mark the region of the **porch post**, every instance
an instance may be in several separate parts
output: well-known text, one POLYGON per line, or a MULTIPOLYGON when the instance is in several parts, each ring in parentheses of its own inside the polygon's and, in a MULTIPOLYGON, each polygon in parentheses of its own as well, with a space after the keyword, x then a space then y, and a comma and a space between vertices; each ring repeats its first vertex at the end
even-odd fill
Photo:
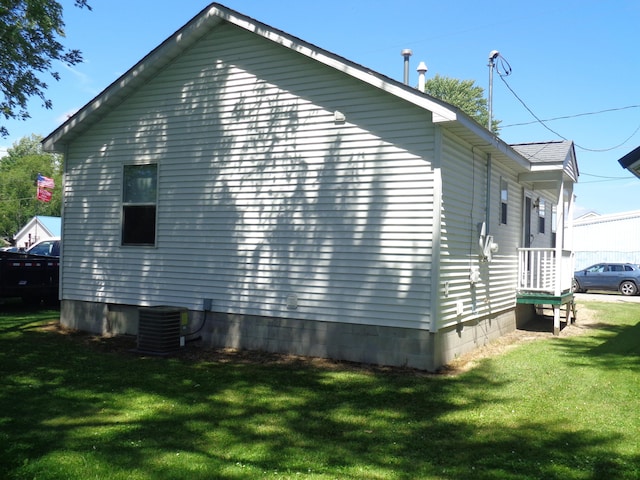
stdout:
MULTIPOLYGON (((567 216, 569 220, 567 223, 565 239, 564 244, 567 249, 573 251, 573 217, 575 205, 575 200, 573 192, 573 184, 569 184, 567 191, 568 201, 567 216)), ((574 267, 572 264, 572 269, 574 267)))
MULTIPOLYGON (((560 296, 562 292, 562 279, 565 274, 562 270, 563 260, 564 233, 564 227, 565 223, 564 218, 564 180, 560 181, 558 196, 558 202, 556 208, 557 217, 556 232, 556 243, 555 247, 556 261, 555 295, 560 296)), ((559 313, 554 307, 554 330, 555 328, 555 320, 556 314, 559 319, 559 313)))

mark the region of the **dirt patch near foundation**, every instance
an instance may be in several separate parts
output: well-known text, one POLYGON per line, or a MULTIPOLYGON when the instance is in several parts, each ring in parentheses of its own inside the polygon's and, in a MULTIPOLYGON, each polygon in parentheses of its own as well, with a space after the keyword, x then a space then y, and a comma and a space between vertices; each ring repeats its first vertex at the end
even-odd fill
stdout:
MULTIPOLYGON (((522 327, 493 341, 487 345, 462 355, 443 368, 443 374, 458 374, 473 368, 480 360, 499 355, 524 343, 553 338, 553 321, 552 312, 548 311, 544 315, 532 320, 522 327)), ((576 321, 568 325, 562 319, 559 338, 581 335, 592 329, 597 328, 600 324, 595 312, 583 304, 578 304, 577 309, 576 321)))
MULTIPOLYGON (((435 374, 409 368, 387 367, 304 356, 224 348, 207 348, 196 344, 190 345, 170 357, 190 362, 265 364, 296 366, 309 366, 317 368, 333 370, 354 370, 373 373, 380 372, 425 376, 440 375, 456 375, 471 369, 483 359, 498 356, 523 343, 553 338, 553 317, 543 316, 531 321, 522 328, 503 336, 484 346, 462 355, 435 374)), ((94 335, 67 329, 56 323, 52 323, 43 328, 66 336, 72 341, 76 341, 100 352, 136 356, 141 355, 135 352, 136 338, 131 336, 117 336, 109 337, 94 335)), ((582 334, 600 325, 595 313, 583 304, 578 304, 577 322, 567 325, 563 320, 559 337, 569 337, 582 334)))

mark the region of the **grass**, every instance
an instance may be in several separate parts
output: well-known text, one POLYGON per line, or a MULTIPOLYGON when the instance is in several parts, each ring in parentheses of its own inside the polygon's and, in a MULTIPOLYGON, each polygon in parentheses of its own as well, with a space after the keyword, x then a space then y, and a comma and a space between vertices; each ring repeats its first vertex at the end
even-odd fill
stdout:
POLYGON ((403 372, 329 367, 301 362, 288 363, 198 360, 186 358, 146 358, 105 347, 106 342, 79 335, 63 335, 42 327, 57 318, 58 311, 25 311, 20 306, 0 305, 0 479, 234 479, 257 478, 356 479, 640 479, 640 327, 637 304, 588 304, 601 317, 601 324, 586 335, 527 342, 499 356, 481 361, 476 368, 457 376, 429 376, 403 372))

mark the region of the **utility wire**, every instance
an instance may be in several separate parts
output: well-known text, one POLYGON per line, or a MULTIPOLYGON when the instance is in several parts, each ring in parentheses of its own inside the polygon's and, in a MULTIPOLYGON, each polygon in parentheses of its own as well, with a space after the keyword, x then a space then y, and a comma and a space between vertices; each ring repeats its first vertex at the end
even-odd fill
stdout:
MULTIPOLYGON (((514 96, 535 119, 538 123, 555 135, 563 139, 568 141, 568 138, 567 138, 551 128, 531 110, 525 102, 521 99, 504 78, 506 75, 498 75, 508 89, 514 96)), ((619 144, 615 146, 603 149, 590 149, 573 142, 576 147, 586 151, 595 152, 607 152, 619 148, 628 142, 640 129, 640 123, 632 134, 619 144)))
POLYGON ((595 180, 591 180, 581 181, 580 184, 593 183, 600 183, 617 181, 624 180, 629 180, 629 177, 615 177, 601 176, 582 172, 580 176, 584 176, 596 178, 595 180))
MULTIPOLYGON (((640 105, 629 105, 629 106, 614 108, 607 109, 591 112, 586 112, 577 114, 555 117, 542 120, 545 122, 574 118, 585 116, 596 115, 616 111, 620 111, 628 109, 636 108, 640 108, 640 105)), ((506 128, 520 126, 524 126, 536 123, 539 123, 536 121, 532 121, 528 122, 524 122, 504 125, 502 124, 499 126, 502 128, 506 128)))
MULTIPOLYGON (((594 180, 586 181, 580 181, 580 184, 588 184, 601 183, 618 181, 623 180, 629 180, 629 178, 625 178, 621 177, 617 178, 611 177, 613 178, 607 179, 594 180)), ((590 174, 582 173, 580 175, 588 175, 590 174)))
POLYGON ((618 180, 627 179, 630 177, 621 177, 605 176, 593 174, 584 173, 583 175, 589 176, 597 178, 613 180, 618 180))
POLYGON ((35 195, 31 197, 21 198, 0 198, 0 202, 8 202, 21 201, 19 202, 30 200, 34 200, 36 199, 35 195))
POLYGON ((502 55, 498 53, 496 64, 495 62, 496 72, 502 78, 511 75, 512 69, 509 63, 502 55))
MULTIPOLYGON (((534 123, 539 123, 544 127, 555 135, 568 142, 568 139, 549 127, 545 122, 552 120, 571 118, 588 115, 592 115, 612 111, 618 111, 633 108, 639 108, 640 105, 634 105, 618 108, 604 110, 597 112, 590 112, 586 113, 554 118, 547 120, 540 119, 516 93, 504 78, 512 73, 512 69, 509 63, 502 55, 498 54, 497 59, 500 62, 495 63, 496 70, 500 78, 508 89, 514 96, 535 119, 537 121, 518 124, 507 125, 506 127, 520 125, 526 125, 534 123)), ((586 151, 599 152, 604 152, 616 149, 628 142, 640 129, 640 124, 631 135, 620 144, 614 147, 603 149, 589 149, 575 143, 574 144, 576 147, 586 151)), ((623 180, 627 180, 627 177, 610 177, 584 173, 583 175, 600 179, 582 183, 592 183, 623 180)))

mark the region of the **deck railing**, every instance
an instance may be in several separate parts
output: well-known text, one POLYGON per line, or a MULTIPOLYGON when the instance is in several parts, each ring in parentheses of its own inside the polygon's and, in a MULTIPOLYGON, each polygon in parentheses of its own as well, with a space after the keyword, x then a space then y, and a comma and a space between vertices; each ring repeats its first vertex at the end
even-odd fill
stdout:
POLYGON ((557 250, 553 248, 519 248, 518 253, 518 292, 543 292, 557 295, 570 290, 574 267, 574 255, 572 251, 563 250, 561 258, 557 259, 557 250))

